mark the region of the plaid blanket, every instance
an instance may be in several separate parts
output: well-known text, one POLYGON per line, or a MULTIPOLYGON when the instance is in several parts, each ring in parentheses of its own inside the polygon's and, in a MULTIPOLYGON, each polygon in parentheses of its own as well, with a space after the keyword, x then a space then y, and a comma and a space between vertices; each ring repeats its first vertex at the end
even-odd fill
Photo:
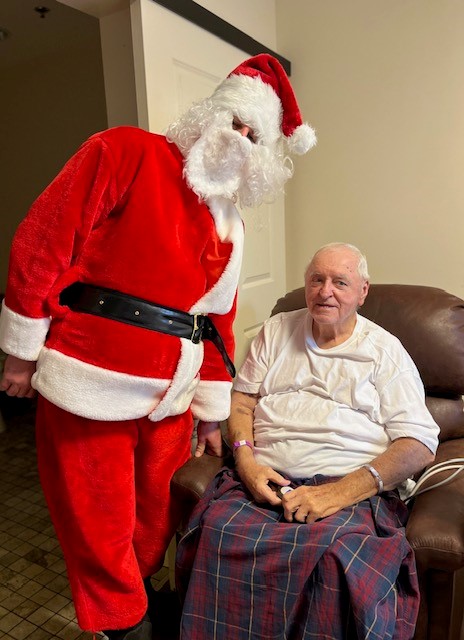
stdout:
MULTIPOLYGON (((409 640, 413 637, 419 602, 419 597, 413 553, 405 537, 407 510, 395 492, 387 492, 361 502, 313 524, 289 523, 283 519, 282 509, 269 506, 257 505, 245 491, 235 473, 228 469, 220 472, 193 514, 188 531, 179 543, 177 558, 177 587, 184 601, 180 640, 299 640, 330 639, 409 640)), ((301 484, 315 484, 330 481, 320 475, 301 484)))

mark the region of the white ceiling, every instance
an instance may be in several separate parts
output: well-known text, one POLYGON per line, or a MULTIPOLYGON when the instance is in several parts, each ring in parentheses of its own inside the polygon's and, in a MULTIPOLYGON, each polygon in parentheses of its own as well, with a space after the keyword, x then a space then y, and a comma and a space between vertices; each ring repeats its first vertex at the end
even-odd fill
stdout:
POLYGON ((59 0, 60 2, 96 17, 101 17, 113 12, 123 9, 128 7, 131 0, 59 0))

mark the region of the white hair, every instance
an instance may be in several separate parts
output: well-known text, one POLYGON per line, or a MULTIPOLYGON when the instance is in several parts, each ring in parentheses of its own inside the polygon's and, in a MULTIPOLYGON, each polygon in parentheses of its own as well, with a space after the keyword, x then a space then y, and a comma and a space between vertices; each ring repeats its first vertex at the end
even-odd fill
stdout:
POLYGON ((210 97, 200 102, 194 104, 182 115, 167 128, 166 135, 167 139, 176 144, 184 156, 186 156, 195 142, 200 138, 203 132, 213 122, 216 110, 210 97))
POLYGON ((349 243, 337 242, 333 242, 322 246, 315 252, 308 264, 305 271, 305 281, 308 274, 310 266, 315 258, 321 253, 327 250, 343 248, 352 252, 358 259, 357 269, 359 275, 363 281, 369 281, 370 277, 368 271, 367 259, 363 253, 355 246, 349 243))

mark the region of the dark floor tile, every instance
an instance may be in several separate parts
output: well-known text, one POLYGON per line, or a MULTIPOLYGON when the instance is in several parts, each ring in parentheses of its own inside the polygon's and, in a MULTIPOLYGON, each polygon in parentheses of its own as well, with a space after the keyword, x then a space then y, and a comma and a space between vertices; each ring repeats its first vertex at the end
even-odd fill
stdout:
POLYGON ((29 580, 21 589, 21 594, 28 598, 30 598, 35 594, 39 592, 43 587, 44 586, 40 584, 33 580, 29 580))
POLYGON ((0 631, 8 632, 20 623, 22 619, 16 614, 12 612, 8 612, 7 614, 0 618, 0 631))
POLYGON ((28 599, 25 599, 19 606, 15 607, 14 612, 22 618, 26 619, 35 611, 39 608, 39 605, 28 599))
POLYGON ((36 628, 28 637, 27 640, 51 640, 54 636, 49 632, 44 629, 40 628, 36 628))
POLYGON ((59 594, 54 594, 54 596, 44 605, 49 609, 54 612, 58 612, 65 607, 69 600, 69 599, 59 594))
POLYGON ((21 594, 13 593, 10 596, 2 601, 2 606, 9 611, 17 612, 18 607, 27 599, 21 594))
POLYGON ((50 570, 51 569, 45 569, 33 579, 37 582, 42 585, 46 585, 48 586, 52 581, 58 577, 60 577, 55 572, 50 570))
POLYGON ((55 614, 49 610, 44 607, 38 607, 32 614, 27 617, 29 621, 37 626, 41 626, 55 614))
POLYGON ((15 553, 14 553, 10 551, 6 551, 8 552, 4 555, 0 557, 0 566, 8 567, 12 564, 18 561, 21 557, 15 553))
POLYGON ((29 563, 28 567, 22 571, 22 574, 32 579, 44 571, 43 567, 35 563, 29 563))
POLYGON ((55 635, 66 626, 68 625, 69 621, 57 614, 55 614, 41 625, 41 629, 42 628, 54 634, 55 635))
POLYGON ((60 575, 55 575, 55 577, 50 580, 47 584, 47 586, 50 590, 54 591, 59 594, 62 594, 66 590, 68 586, 68 582, 67 577, 60 575))
POLYGON ((62 640, 76 640, 82 633, 82 631, 75 622, 70 622, 55 635, 62 640))
POLYGON ((63 616, 64 617, 70 621, 74 621, 76 616, 75 615, 75 610, 72 601, 68 601, 66 605, 58 611, 59 615, 63 616))
POLYGON ((33 631, 35 631, 38 627, 26 620, 22 620, 17 626, 10 630, 10 635, 17 640, 24 640, 27 638, 29 638, 33 631))
POLYGON ((55 594, 47 588, 43 587, 41 590, 34 594, 30 597, 31 600, 38 603, 39 605, 43 605, 47 603, 55 594))

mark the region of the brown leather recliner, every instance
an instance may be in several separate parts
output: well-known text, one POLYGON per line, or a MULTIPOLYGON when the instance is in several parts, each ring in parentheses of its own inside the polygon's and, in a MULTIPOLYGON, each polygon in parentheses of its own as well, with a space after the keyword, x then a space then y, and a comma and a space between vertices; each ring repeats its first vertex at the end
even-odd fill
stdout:
MULTIPOLYGON (((372 286, 360 313, 383 327, 398 337, 414 360, 425 385, 428 407, 441 429, 440 440, 436 462, 464 456, 464 301, 440 289, 422 286, 381 284, 372 286)), ((415 552, 421 592, 421 604, 414 640, 464 640, 463 612, 464 608, 464 471, 450 483, 419 495, 414 499, 407 528, 407 536, 415 552)), ((190 461, 173 477, 172 489, 177 499, 183 502, 186 520, 208 483, 223 463, 222 459, 204 456, 190 461)), ((300 288, 289 293, 278 301, 271 314, 305 307, 304 289, 300 288)), ((437 482, 451 473, 444 471, 429 482, 437 482)))

